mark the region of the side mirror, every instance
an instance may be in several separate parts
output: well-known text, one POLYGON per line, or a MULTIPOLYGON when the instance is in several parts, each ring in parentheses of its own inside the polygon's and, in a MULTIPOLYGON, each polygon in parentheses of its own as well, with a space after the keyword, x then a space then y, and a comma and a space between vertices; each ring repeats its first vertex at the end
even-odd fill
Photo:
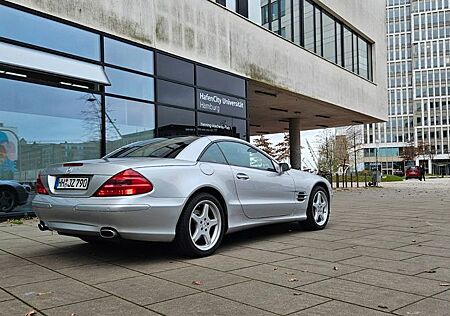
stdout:
POLYGON ((282 173, 287 171, 291 169, 290 168, 289 164, 285 163, 282 163, 279 165, 282 173))

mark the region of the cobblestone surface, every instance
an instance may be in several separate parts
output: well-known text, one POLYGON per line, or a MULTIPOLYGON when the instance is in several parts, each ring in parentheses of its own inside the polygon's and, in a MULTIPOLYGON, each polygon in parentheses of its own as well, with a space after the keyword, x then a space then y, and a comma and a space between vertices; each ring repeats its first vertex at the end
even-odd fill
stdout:
POLYGON ((166 245, 120 244, 93 246, 76 239, 38 231, 36 221, 30 220, 21 225, 0 224, 0 315, 24 315, 32 310, 43 315, 206 315, 450 315, 450 179, 428 179, 424 182, 413 180, 395 183, 387 183, 381 188, 342 190, 335 193, 332 216, 327 229, 317 232, 303 231, 293 224, 269 226, 227 236, 223 245, 215 255, 207 258, 187 260, 178 256, 175 250, 166 245))

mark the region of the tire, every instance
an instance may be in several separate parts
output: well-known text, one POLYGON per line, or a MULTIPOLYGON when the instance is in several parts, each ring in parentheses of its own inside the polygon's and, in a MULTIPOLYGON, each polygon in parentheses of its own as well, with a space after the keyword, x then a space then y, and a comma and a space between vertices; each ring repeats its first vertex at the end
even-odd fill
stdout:
POLYGON ((330 215, 330 207, 329 194, 324 188, 320 186, 315 186, 311 192, 307 210, 307 220, 301 223, 303 227, 309 230, 320 230, 325 228, 328 222, 330 215), (316 213, 318 209, 319 213, 316 213))
POLYGON ((405 177, 405 180, 409 180, 409 177, 405 177))
POLYGON ((0 189, 0 212, 9 212, 13 210, 17 204, 16 198, 14 193, 12 190, 3 188, 4 189, 0 189))
POLYGON ((175 242, 182 255, 189 257, 202 257, 212 255, 222 242, 225 229, 225 220, 223 207, 216 197, 208 193, 199 193, 191 198, 185 206, 177 224, 175 242))

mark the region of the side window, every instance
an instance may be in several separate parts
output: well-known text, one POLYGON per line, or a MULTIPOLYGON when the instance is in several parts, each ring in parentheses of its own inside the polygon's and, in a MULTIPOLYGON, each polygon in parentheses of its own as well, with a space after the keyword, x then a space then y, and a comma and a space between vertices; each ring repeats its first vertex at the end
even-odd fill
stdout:
POLYGON ((232 165, 244 167, 271 171, 275 171, 274 165, 270 159, 260 152, 252 147, 247 145, 235 142, 220 142, 219 146, 222 150, 228 162, 232 165))
POLYGON ((223 154, 217 144, 212 144, 203 154, 199 160, 199 161, 203 162, 207 162, 223 164, 227 164, 227 162, 223 154))

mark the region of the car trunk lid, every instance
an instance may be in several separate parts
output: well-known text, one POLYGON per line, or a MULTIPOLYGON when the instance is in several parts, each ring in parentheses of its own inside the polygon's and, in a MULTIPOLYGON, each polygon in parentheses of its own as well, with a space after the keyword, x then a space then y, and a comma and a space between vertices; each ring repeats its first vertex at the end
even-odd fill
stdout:
POLYGON ((90 197, 109 179, 118 173, 127 169, 133 169, 138 172, 140 168, 193 165, 197 162, 166 158, 106 158, 102 159, 79 161, 52 165, 45 169, 41 174, 41 179, 50 195, 65 197, 90 197))

